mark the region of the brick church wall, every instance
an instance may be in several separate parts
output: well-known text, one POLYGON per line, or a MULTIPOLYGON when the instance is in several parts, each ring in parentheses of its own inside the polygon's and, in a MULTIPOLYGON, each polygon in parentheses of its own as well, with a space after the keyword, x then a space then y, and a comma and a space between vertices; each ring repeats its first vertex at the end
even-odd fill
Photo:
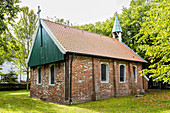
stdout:
POLYGON ((60 104, 64 104, 64 98, 65 100, 64 93, 64 87, 65 75, 65 71, 64 62, 60 62, 56 63, 51 63, 55 65, 55 85, 49 85, 49 66, 52 64, 48 64, 40 66, 41 68, 41 85, 38 85, 37 82, 37 67, 31 67, 31 74, 30 79, 31 83, 30 88, 30 96, 35 98, 39 98, 46 101, 55 102, 60 104))
MULTIPOLYGON (((72 97, 73 103, 77 103, 86 102, 94 100, 98 100, 116 97, 121 96, 125 96, 138 93, 144 88, 147 89, 147 81, 141 77, 139 71, 142 70, 142 65, 141 63, 126 61, 109 59, 93 57, 75 55, 73 59, 72 70, 72 97), (109 66, 109 79, 108 83, 101 83, 101 62, 107 62, 109 66), (126 82, 124 83, 120 83, 119 80, 119 65, 121 64, 125 64, 126 66, 126 82), (134 80, 133 69, 133 65, 137 66, 137 82, 136 84, 134 80), (144 85, 143 83, 144 80, 144 85)), ((49 68, 50 64, 42 65, 41 68, 42 72, 41 85, 37 85, 37 67, 31 67, 31 76, 30 81, 31 79, 30 93, 31 97, 39 98, 43 100, 44 100, 61 104, 69 104, 70 94, 70 91, 66 92, 68 93, 68 100, 65 100, 65 62, 64 61, 62 62, 51 63, 55 65, 55 86, 49 85, 49 68)), ((69 55, 69 77, 70 75, 70 65, 72 57, 72 55, 69 55)), ((70 82, 67 89, 70 90, 70 82)))
MULTIPOLYGON (((110 98, 121 96, 125 96, 138 93, 141 91, 142 91, 143 87, 142 77, 141 77, 139 72, 142 68, 142 64, 140 63, 125 61, 108 59, 100 58, 93 58, 94 67, 95 93, 95 100, 110 98), (107 83, 101 83, 101 62, 105 62, 109 63, 109 82, 107 83), (119 64, 125 64, 126 66, 126 82, 124 83, 119 83, 119 64), (133 65, 137 66, 137 83, 134 82, 133 67, 133 65), (115 78, 115 82, 114 84, 114 80, 115 78)), ((73 86, 72 91, 73 99, 73 103, 77 103, 84 102, 92 101, 93 93, 93 82, 92 77, 93 79, 92 68, 92 57, 82 56, 74 56, 73 63, 72 73, 73 79, 73 83, 72 81, 73 86)), ((70 60, 72 58, 71 54, 70 56, 70 60)), ((68 61, 71 62, 71 61, 72 60, 68 61)))

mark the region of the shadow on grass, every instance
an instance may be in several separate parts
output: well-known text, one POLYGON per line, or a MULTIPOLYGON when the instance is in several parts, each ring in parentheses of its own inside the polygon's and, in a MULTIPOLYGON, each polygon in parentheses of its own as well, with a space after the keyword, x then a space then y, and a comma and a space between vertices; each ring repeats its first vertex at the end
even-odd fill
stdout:
POLYGON ((170 90, 151 90, 153 91, 149 91, 149 93, 145 95, 147 96, 141 97, 136 97, 132 96, 122 97, 108 99, 99 101, 95 101, 86 103, 77 104, 73 105, 68 105, 71 106, 88 109, 98 112, 134 112, 170 112, 170 90))
POLYGON ((81 108, 72 107, 68 107, 63 105, 59 105, 54 103, 46 102, 42 101, 38 99, 32 98, 29 97, 29 92, 23 91, 9 91, 11 92, 5 91, 7 92, 0 92, 0 111, 3 112, 30 112, 38 112, 45 113, 50 112, 60 113, 65 112, 69 113, 76 112, 92 112, 92 111, 81 108))
POLYGON ((54 103, 46 102, 34 98, 30 98, 29 93, 30 92, 24 91, 4 91, 0 92, 0 111, 3 112, 29 112, 38 112, 45 113, 49 112, 62 113, 68 113, 81 112, 79 113, 86 112, 170 112, 170 90, 162 90, 158 91, 153 91, 149 92, 146 96, 142 97, 137 97, 131 96, 125 97, 121 97, 109 99, 99 101, 95 101, 91 102, 78 104, 72 105, 59 105, 54 103))

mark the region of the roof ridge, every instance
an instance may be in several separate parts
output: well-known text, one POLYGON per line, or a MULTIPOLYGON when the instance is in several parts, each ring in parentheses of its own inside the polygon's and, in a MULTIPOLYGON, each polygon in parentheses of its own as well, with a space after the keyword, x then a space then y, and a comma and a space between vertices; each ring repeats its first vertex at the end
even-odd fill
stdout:
POLYGON ((84 30, 76 28, 66 25, 60 23, 56 23, 56 22, 45 19, 42 19, 50 22, 51 22, 55 24, 57 24, 61 25, 65 27, 67 27, 81 31, 85 31, 85 32, 94 34, 99 35, 99 37, 103 36, 107 38, 112 38, 110 39, 115 40, 119 41, 117 39, 107 36, 96 33, 84 30))

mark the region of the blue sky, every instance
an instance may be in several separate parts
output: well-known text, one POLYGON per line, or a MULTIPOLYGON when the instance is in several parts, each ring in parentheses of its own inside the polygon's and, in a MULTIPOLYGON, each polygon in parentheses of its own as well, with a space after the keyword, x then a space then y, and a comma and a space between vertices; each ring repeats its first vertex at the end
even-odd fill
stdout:
POLYGON ((64 18, 65 20, 69 20, 74 24, 76 24, 80 25, 85 24, 94 23, 98 21, 104 21, 108 18, 113 16, 116 11, 120 14, 122 11, 120 10, 124 7, 129 7, 130 1, 132 0, 21 0, 20 6, 27 6, 31 9, 33 9, 37 14, 38 8, 39 5, 41 9, 41 18, 47 18, 47 16, 52 18, 56 16, 58 18, 64 18))

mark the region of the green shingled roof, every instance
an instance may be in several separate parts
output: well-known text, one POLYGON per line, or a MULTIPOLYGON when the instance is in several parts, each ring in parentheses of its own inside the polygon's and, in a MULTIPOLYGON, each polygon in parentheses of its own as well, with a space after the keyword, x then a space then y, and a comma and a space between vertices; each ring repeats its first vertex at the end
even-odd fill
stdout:
POLYGON ((113 32, 118 32, 118 31, 122 32, 122 29, 119 22, 117 15, 116 16, 114 24, 112 31, 113 32))

